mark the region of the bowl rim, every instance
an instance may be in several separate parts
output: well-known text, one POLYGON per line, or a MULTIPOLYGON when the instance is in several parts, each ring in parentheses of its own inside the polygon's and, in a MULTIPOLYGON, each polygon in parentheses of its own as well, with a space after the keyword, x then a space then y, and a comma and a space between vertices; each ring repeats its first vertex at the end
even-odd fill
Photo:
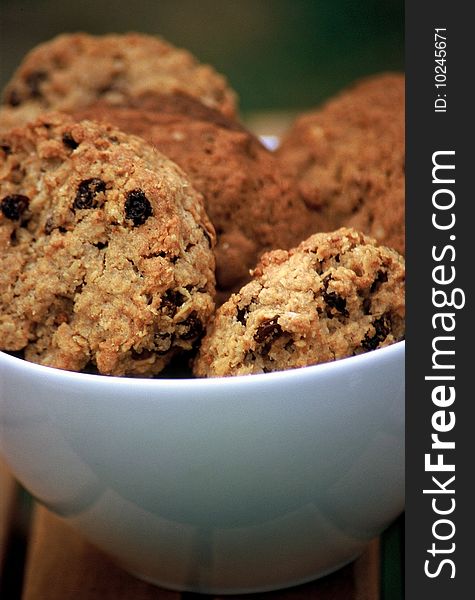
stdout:
POLYGON ((290 382, 300 379, 305 380, 325 375, 338 375, 356 368, 367 366, 372 363, 385 359, 389 360, 405 353, 405 340, 401 340, 385 347, 360 354, 323 363, 268 373, 251 374, 221 377, 197 378, 183 378, 159 377, 155 378, 105 375, 75 372, 37 364, 7 353, 0 350, 0 366, 12 367, 16 370, 29 371, 38 377, 48 377, 50 381, 54 381, 67 383, 103 385, 109 386, 113 383, 119 386, 126 386, 132 384, 137 387, 164 389, 173 388, 189 388, 196 389, 209 388, 213 386, 228 388, 244 385, 262 385, 264 381, 272 385, 283 381, 290 382))

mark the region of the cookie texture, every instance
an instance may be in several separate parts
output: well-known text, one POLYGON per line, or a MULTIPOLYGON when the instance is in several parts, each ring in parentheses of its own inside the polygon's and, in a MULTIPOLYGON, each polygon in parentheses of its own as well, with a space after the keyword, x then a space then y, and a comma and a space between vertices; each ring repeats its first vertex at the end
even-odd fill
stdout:
POLYGON ((158 37, 135 33, 94 36, 83 33, 61 35, 38 46, 29 52, 5 89, 3 99, 4 111, 0 119, 1 127, 5 130, 13 123, 22 123, 46 110, 69 111, 81 108, 100 100, 112 105, 129 105, 145 99, 159 107, 159 98, 171 94, 180 94, 194 98, 203 104, 231 117, 236 115, 236 95, 228 85, 226 79, 209 66, 200 64, 189 52, 174 47, 158 37))
POLYGON ((320 213, 324 230, 329 231, 342 226, 353 227, 376 238, 379 242, 404 253, 405 224, 404 197, 405 176, 404 95, 405 80, 402 74, 386 73, 363 80, 331 100, 320 109, 305 114, 298 118, 283 140, 278 155, 285 169, 297 178, 299 187, 309 206, 320 213))
POLYGON ((214 321, 202 343, 194 368, 195 375, 203 377, 263 373, 311 365, 354 355, 380 348, 402 339, 404 332, 405 305, 404 296, 405 267, 403 258, 394 250, 377 246, 375 241, 352 229, 342 228, 334 232, 315 234, 290 251, 276 250, 265 254, 254 271, 254 279, 218 309, 214 321))
POLYGON ((321 228, 318 212, 308 209, 293 179, 284 175, 273 153, 267 150, 256 137, 239 124, 210 109, 205 108, 196 102, 178 97, 170 97, 162 102, 160 111, 125 108, 111 108, 101 103, 74 114, 79 118, 91 118, 112 123, 119 128, 143 137, 183 168, 197 190, 203 194, 207 212, 216 230, 217 287, 223 298, 229 296, 229 292, 239 289, 250 277, 249 272, 263 252, 275 248, 290 248, 321 228))
POLYGON ((89 121, 76 122, 61 114, 46 114, 33 123, 0 136, 0 349, 8 351, 23 351, 26 359, 49 366, 76 371, 92 368, 102 374, 150 376, 160 372, 175 354, 194 349, 214 308, 214 230, 204 210, 202 198, 194 189, 181 169, 141 139, 89 121))

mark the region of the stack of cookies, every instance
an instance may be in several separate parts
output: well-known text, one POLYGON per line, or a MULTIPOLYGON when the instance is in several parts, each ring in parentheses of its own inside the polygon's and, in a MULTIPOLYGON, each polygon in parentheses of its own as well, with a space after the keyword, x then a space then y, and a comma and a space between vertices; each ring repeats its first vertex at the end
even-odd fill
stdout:
POLYGON ((155 376, 173 359, 193 363, 198 377, 266 372, 318 363, 371 350, 401 339, 404 334, 404 262, 402 257, 404 234, 404 78, 400 75, 384 75, 364 82, 297 121, 274 154, 238 121, 236 95, 222 75, 159 38, 138 34, 94 36, 77 34, 60 36, 30 52, 5 89, 0 122, 0 349, 22 353, 27 360, 59 368, 113 375, 155 376))

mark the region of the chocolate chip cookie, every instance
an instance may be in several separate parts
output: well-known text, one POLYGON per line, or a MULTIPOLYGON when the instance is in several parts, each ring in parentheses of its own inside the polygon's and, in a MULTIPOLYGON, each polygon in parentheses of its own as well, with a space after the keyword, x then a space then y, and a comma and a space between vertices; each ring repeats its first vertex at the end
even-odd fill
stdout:
POLYGON ((224 78, 207 65, 200 64, 189 52, 174 47, 158 37, 135 33, 94 36, 83 33, 61 35, 31 50, 13 76, 4 93, 4 110, 1 118, 3 131, 11 124, 24 122, 46 110, 70 111, 87 106, 99 100, 112 105, 129 105, 144 99, 157 103, 160 97, 170 94, 182 94, 196 99, 204 105, 215 109, 230 117, 236 115, 236 96, 224 78))
POLYGON ((297 178, 300 190, 309 205, 321 215, 324 230, 330 231, 341 226, 354 227, 374 237, 380 242, 403 253, 405 245, 404 204, 405 169, 404 128, 404 90, 405 82, 403 74, 391 73, 372 77, 360 82, 328 102, 321 109, 307 113, 298 119, 283 140, 278 155, 284 167, 297 178))
POLYGON ((404 290, 405 268, 403 259, 395 250, 377 246, 375 241, 352 229, 342 228, 334 232, 315 234, 290 251, 276 250, 265 254, 254 271, 254 279, 218 309, 215 319, 202 343, 194 368, 195 375, 203 377, 261 373, 317 364, 381 348, 403 338, 405 313, 404 290))
POLYGON ((160 372, 175 354, 194 349, 214 308, 214 230, 204 210, 202 198, 179 168, 141 139, 93 122, 76 122, 63 115, 47 114, 30 124, 0 136, 0 350, 23 351, 27 360, 67 370, 97 369, 101 374, 150 376, 160 372))
POLYGON ((264 147, 258 139, 241 125, 217 112, 202 106, 198 102, 177 96, 161 100, 161 111, 114 108, 100 104, 75 113, 78 118, 90 118, 109 122, 123 130, 143 137, 183 168, 197 190, 203 193, 207 212, 217 232, 216 258, 217 262, 217 285, 221 297, 228 297, 230 291, 239 289, 250 278, 249 271, 256 263, 261 253, 274 248, 290 248, 312 233, 321 230, 318 211, 309 211, 292 178, 286 177, 274 155, 264 147))

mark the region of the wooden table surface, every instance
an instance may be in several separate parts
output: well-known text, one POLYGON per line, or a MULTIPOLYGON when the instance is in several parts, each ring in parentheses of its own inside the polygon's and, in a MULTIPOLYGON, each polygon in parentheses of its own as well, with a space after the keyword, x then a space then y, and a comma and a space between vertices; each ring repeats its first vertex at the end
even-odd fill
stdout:
POLYGON ((203 600, 234 599, 261 600, 378 600, 380 596, 380 546, 378 540, 373 541, 365 554, 352 564, 324 578, 286 590, 249 595, 219 596, 208 596, 164 590, 136 579, 114 564, 107 556, 90 544, 61 520, 43 508, 29 501, 28 497, 14 481, 5 466, 0 461, 0 599, 8 600, 190 600, 194 598, 203 600))

